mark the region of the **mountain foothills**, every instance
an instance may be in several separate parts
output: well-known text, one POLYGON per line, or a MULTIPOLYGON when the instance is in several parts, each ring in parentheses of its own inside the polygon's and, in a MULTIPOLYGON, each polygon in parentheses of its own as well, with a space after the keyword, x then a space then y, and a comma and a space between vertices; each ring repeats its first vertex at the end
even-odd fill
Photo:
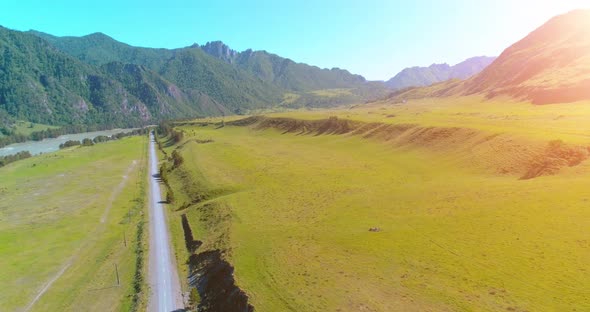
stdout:
POLYGON ((480 57, 473 57, 453 66, 446 64, 433 64, 428 67, 416 67, 406 68, 385 83, 390 88, 397 90, 409 87, 413 87, 428 86, 433 84, 451 79, 466 79, 480 72, 494 61, 495 57, 478 56, 480 57))
POLYGON ((553 18, 521 40, 508 48, 489 66, 480 73, 464 81, 455 81, 445 82, 429 87, 404 90, 393 94, 393 98, 397 100, 413 98, 481 94, 488 98, 500 96, 505 96, 538 104, 565 103, 578 101, 590 98, 590 31, 590 10, 577 10, 553 18))

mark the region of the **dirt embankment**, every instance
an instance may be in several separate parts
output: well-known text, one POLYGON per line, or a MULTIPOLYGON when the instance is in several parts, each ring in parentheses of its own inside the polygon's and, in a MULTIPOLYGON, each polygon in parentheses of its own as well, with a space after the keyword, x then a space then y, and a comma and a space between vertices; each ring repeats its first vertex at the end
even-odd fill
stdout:
POLYGON ((233 312, 250 312, 254 311, 254 307, 248 303, 248 297, 245 292, 235 285, 233 274, 234 269, 224 258, 220 250, 208 250, 200 252, 198 250, 202 243, 194 239, 190 225, 186 216, 183 213, 182 220, 186 246, 190 254, 188 262, 189 268, 189 285, 192 289, 191 302, 196 305, 197 311, 210 312, 216 311, 233 312), (194 294, 194 291, 198 292, 198 296, 194 294))
POLYGON ((572 167, 578 165, 584 161, 589 157, 590 148, 578 146, 569 146, 558 140, 556 140, 548 143, 544 153, 533 159, 528 169, 521 179, 529 179, 545 175, 552 175, 557 174, 562 167, 572 167))
POLYGON ((287 118, 274 118, 259 116, 255 116, 230 122, 227 125, 246 126, 259 130, 272 128, 280 130, 284 134, 289 133, 299 135, 344 135, 359 136, 365 139, 373 139, 387 142, 398 148, 416 148, 438 153, 441 161, 455 163, 463 167, 472 167, 497 174, 517 176, 521 179, 529 179, 541 176, 557 174, 561 168, 575 166, 586 160, 589 156, 588 147, 569 145, 559 141, 543 142, 533 141, 503 133, 492 133, 470 128, 458 127, 426 127, 414 124, 401 124, 369 123, 332 117, 320 120, 306 120, 287 118))
POLYGON ((187 261, 189 272, 188 280, 190 289, 189 298, 189 309, 204 312, 214 312, 218 311, 231 312, 254 312, 254 307, 248 303, 248 296, 236 284, 233 276, 234 270, 230 263, 226 261, 226 255, 228 236, 228 227, 231 220, 231 212, 227 206, 203 202, 231 192, 232 190, 210 188, 185 168, 182 152, 184 146, 193 142, 197 144, 209 143, 213 141, 188 140, 177 146, 170 156, 166 158, 167 162, 161 167, 161 177, 166 183, 169 192, 177 195, 170 198, 169 203, 175 206, 177 211, 197 208, 199 216, 197 223, 206 228, 208 233, 204 236, 205 243, 194 238, 189 219, 185 213, 180 216, 184 235, 185 245, 189 254, 187 261))

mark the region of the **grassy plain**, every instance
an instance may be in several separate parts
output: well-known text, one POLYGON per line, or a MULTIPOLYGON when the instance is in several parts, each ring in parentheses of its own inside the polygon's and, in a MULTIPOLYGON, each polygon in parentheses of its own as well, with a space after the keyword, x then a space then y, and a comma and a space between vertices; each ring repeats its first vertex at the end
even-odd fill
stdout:
POLYGON ((88 147, 78 147, 38 156, 13 163, 0 169, 0 268, 0 311, 26 311, 30 304, 43 288, 54 281, 34 305, 30 306, 30 311, 99 311, 130 310, 133 305, 134 281, 136 266, 135 250, 138 225, 143 219, 143 191, 146 180, 146 165, 147 137, 131 137, 88 147), (115 263, 118 267, 121 284, 117 286, 115 271, 115 263))
MULTIPOLYGON (((590 166, 587 161, 576 166, 563 168, 555 175, 523 180, 514 172, 498 172, 483 165, 522 164, 517 160, 528 146, 544 146, 548 140, 560 139, 570 143, 590 145, 590 110, 586 103, 544 106, 469 98, 414 101, 401 105, 384 102, 342 110, 306 111, 272 114, 271 116, 313 120, 335 116, 368 122, 418 125, 424 127, 458 127, 475 130, 485 136, 501 135, 503 142, 518 142, 517 148, 502 151, 499 161, 493 150, 474 146, 462 148, 464 131, 453 132, 451 137, 429 137, 403 144, 398 141, 352 135, 318 135, 252 127, 184 125, 185 140, 176 147, 186 161, 171 179, 179 206, 197 193, 208 194, 205 199, 175 214, 186 213, 196 238, 204 241, 201 250, 223 248, 234 267, 237 284, 247 292, 257 311, 582 311, 590 310, 590 273, 585 266, 590 260, 590 222, 588 206, 590 202, 590 166), (215 142, 203 144, 192 139, 211 139, 215 142), (187 180, 193 188, 180 193, 187 180), (369 232, 370 227, 380 228, 379 232, 369 232), (432 143, 444 138, 444 145, 432 143)), ((181 264, 184 244, 179 220, 173 217, 172 225, 181 264)))

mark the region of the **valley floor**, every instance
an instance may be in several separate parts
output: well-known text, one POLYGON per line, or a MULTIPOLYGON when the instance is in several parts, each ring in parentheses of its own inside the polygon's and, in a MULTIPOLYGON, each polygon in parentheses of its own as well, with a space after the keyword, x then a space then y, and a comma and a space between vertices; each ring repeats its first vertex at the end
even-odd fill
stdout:
POLYGON ((138 266, 143 257, 139 249, 143 249, 142 238, 148 230, 143 230, 144 191, 146 179, 146 165, 147 137, 132 137, 88 147, 76 147, 19 161, 0 169, 0 269, 0 311, 128 311, 143 305, 141 292, 134 300, 135 289, 143 284, 138 266))
MULTIPOLYGON (((181 143, 165 148, 169 154, 176 150, 183 161, 175 166, 170 164, 169 179, 176 198, 171 223, 179 264, 188 259, 179 216, 186 214, 195 238, 202 242, 196 253, 219 249, 234 267, 237 285, 248 294, 250 303, 259 311, 558 311, 590 309, 590 274, 585 267, 590 260, 589 240, 590 167, 587 161, 522 180, 528 165, 543 154, 549 140, 564 139, 566 144, 583 144, 584 133, 569 133, 572 127, 563 127, 562 134, 527 135, 527 131, 552 124, 554 106, 536 112, 538 120, 529 116, 529 125, 518 131, 510 132, 518 123, 494 125, 494 120, 467 118, 465 129, 476 131, 437 131, 446 127, 443 119, 456 113, 471 113, 463 106, 457 106, 455 113, 441 114, 441 120, 424 119, 427 127, 412 128, 401 134, 390 132, 389 136, 332 130, 320 131, 309 124, 260 119, 249 125, 186 123, 175 128, 185 134, 181 143)), ((396 117, 385 117, 404 107, 377 106, 350 110, 287 114, 280 117, 316 119, 337 115, 367 122, 365 115, 378 114, 389 123, 396 124, 396 117)), ((419 119, 399 112, 403 124, 417 124, 419 119)), ((186 275, 187 267, 181 263, 182 275, 186 275)), ((559 122, 573 122, 564 115, 559 122)))

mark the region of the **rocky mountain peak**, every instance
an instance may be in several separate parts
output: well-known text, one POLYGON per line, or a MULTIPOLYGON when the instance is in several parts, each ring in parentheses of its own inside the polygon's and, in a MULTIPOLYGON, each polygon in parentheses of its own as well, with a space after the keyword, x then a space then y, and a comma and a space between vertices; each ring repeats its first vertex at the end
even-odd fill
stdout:
POLYGON ((229 63, 233 63, 235 58, 238 54, 238 52, 232 49, 221 41, 211 41, 213 42, 208 42, 204 45, 201 46, 201 49, 207 53, 213 56, 223 60, 229 63))

